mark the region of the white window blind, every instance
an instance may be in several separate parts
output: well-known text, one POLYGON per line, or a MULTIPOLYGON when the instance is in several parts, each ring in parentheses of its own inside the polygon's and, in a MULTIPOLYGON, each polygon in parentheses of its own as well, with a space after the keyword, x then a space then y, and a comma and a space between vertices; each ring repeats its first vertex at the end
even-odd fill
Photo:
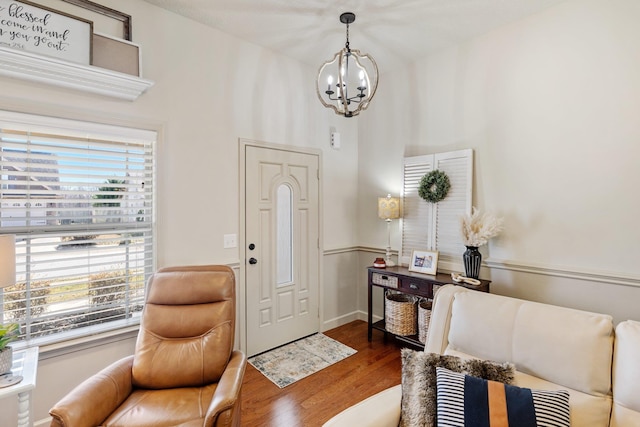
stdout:
POLYGON ((470 213, 472 206, 472 177, 473 153, 471 149, 404 158, 403 166, 403 192, 402 243, 400 255, 400 263, 407 266, 414 250, 438 250, 441 255, 458 256, 462 253, 464 246, 461 239, 459 222, 462 215, 470 213), (451 187, 445 199, 435 204, 429 203, 418 196, 418 187, 423 176, 435 169, 441 170, 447 174, 451 183, 451 187))
POLYGON ((16 235, 16 285, 4 289, 1 299, 3 322, 20 322, 22 340, 48 342, 124 326, 136 321, 143 305, 146 279, 154 270, 154 147, 157 133, 151 131, 35 116, 0 111, 0 201, 0 233, 16 235))

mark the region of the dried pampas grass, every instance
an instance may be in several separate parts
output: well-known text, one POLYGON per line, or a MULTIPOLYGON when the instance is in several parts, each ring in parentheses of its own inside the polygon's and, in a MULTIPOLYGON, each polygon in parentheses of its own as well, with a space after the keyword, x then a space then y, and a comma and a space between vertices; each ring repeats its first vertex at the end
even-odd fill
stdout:
POLYGON ((503 219, 497 217, 492 214, 488 213, 481 214, 474 206, 471 215, 466 215, 461 218, 461 229, 464 246, 478 247, 486 244, 488 240, 497 235, 503 230, 503 219))

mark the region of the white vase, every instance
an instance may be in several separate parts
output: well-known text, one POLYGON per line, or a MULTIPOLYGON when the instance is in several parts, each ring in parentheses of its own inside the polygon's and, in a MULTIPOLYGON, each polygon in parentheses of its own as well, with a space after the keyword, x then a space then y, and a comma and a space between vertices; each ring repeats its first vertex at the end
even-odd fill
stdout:
POLYGON ((8 346, 6 348, 0 351, 0 375, 2 375, 11 372, 12 365, 13 359, 13 352, 12 347, 8 346))

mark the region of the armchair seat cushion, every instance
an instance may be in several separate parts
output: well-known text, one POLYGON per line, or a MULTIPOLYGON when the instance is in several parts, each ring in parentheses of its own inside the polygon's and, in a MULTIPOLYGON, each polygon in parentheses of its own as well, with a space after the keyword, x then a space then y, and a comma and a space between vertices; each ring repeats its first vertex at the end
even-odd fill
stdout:
POLYGON ((215 391, 217 383, 203 387, 156 390, 135 389, 129 396, 103 423, 103 427, 152 427, 186 426, 193 425, 202 426, 206 415, 206 411, 215 391))

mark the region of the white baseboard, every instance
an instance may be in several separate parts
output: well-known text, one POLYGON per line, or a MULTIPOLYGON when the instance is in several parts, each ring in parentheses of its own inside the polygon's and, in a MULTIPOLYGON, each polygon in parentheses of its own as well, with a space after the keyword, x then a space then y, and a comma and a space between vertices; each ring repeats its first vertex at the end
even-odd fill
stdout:
MULTIPOLYGON (((322 325, 322 331, 326 331, 346 324, 356 320, 368 321, 368 316, 366 311, 356 310, 348 314, 324 321, 322 325)), ((382 319, 380 316, 373 315, 373 322, 376 322, 382 319)))
POLYGON ((359 312, 355 311, 332 319, 323 321, 321 328, 321 331, 326 331, 346 324, 359 319, 358 313, 359 312))

